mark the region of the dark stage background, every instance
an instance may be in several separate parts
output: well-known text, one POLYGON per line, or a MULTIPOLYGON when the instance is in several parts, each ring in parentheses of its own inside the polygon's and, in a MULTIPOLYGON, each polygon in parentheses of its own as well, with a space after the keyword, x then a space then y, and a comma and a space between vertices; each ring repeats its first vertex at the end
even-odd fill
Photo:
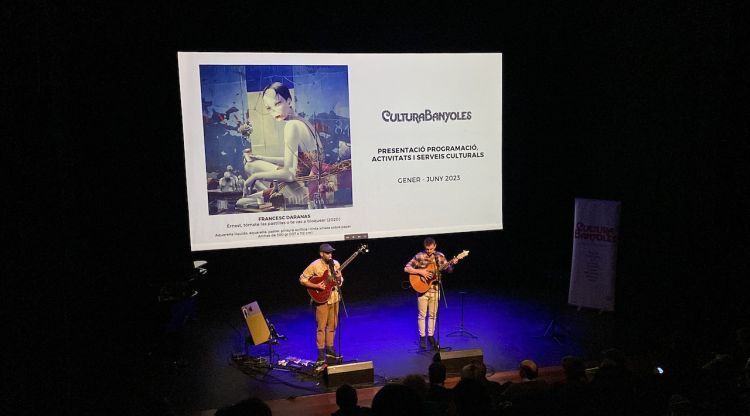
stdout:
MULTIPOLYGON (((546 296, 565 302, 570 264, 574 197, 621 200, 623 204, 618 267, 616 317, 631 326, 640 348, 654 348, 676 328, 698 332, 702 343, 719 346, 731 341, 733 328, 748 322, 747 303, 741 292, 748 274, 748 133, 745 127, 748 88, 746 2, 678 2, 674 5, 546 2, 535 6, 498 6, 496 13, 476 6, 332 5, 323 4, 207 3, 192 8, 176 1, 139 7, 130 3, 66 6, 44 1, 28 6, 3 6, 5 26, 21 33, 22 55, 10 68, 34 67, 33 71, 10 70, 5 82, 33 99, 9 130, 31 149, 17 153, 15 172, 35 171, 40 198, 27 198, 17 245, 7 255, 20 259, 5 284, 19 317, 11 320, 14 352, 34 352, 34 360, 12 360, 6 367, 20 375, 5 394, 29 410, 62 409, 80 414, 122 403, 139 377, 137 359, 149 350, 160 322, 155 297, 162 284, 188 274, 194 259, 208 260, 209 272, 199 288, 212 299, 239 305, 256 298, 278 303, 306 301, 294 280, 303 266, 316 256, 315 244, 190 253, 176 51, 335 52, 503 52, 504 231, 436 235, 445 254, 472 250, 461 271, 469 288, 546 296), (38 397, 51 391, 61 399, 48 407, 38 397), (111 368, 106 378, 93 380, 90 368, 111 368), (29 248, 46 259, 25 261, 29 248)), ((379 281, 392 278, 421 244, 418 236, 369 241, 372 251, 352 266, 347 296, 362 300, 371 290, 388 291, 379 281)), ((340 259, 356 248, 354 243, 338 243, 340 259)), ((466 87, 482 94, 483 80, 466 80, 466 87)))

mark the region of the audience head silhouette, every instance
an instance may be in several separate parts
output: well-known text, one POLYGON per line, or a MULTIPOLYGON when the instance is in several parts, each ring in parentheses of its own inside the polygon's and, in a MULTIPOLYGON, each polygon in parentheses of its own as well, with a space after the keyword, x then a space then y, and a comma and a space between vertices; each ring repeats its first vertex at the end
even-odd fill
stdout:
POLYGON ((473 360, 461 369, 461 379, 471 379, 475 380, 482 381, 486 379, 486 366, 481 361, 477 360, 473 360))
POLYGON ((433 362, 429 367, 428 373, 429 377, 429 384, 442 384, 446 381, 447 370, 445 366, 442 362, 438 361, 439 362, 433 362))
POLYGON ((423 401, 426 399, 428 388, 427 384, 422 375, 412 374, 407 376, 402 380, 402 384, 403 384, 413 389, 420 397, 423 401))
POLYGON ((269 406, 265 402, 260 399, 255 397, 251 397, 230 406, 219 409, 215 413, 216 416, 272 416, 272 412, 269 406))
POLYGON ((534 361, 529 359, 524 359, 526 360, 521 361, 519 368, 519 373, 522 378, 530 380, 535 380, 538 376, 538 366, 534 361))
POLYGON ((336 393, 336 404, 342 409, 348 410, 356 407, 357 405, 358 399, 356 390, 349 384, 344 384, 337 388, 336 393))
POLYGON ((583 380, 586 376, 585 364, 582 358, 568 355, 561 360, 561 364, 566 376, 566 379, 571 380, 583 380))
POLYGON ((405 385, 392 383, 384 386, 377 392, 373 398, 371 407, 373 415, 384 416, 409 416, 421 414, 423 411, 423 401, 419 396, 412 388, 405 385))

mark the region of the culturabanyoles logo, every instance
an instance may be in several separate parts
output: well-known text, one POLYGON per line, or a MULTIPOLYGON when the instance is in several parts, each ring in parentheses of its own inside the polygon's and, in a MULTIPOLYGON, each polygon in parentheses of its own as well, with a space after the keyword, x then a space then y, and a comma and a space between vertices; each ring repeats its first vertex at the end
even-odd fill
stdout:
POLYGON ((414 122, 418 123, 425 122, 431 122, 442 121, 447 123, 449 121, 467 121, 472 119, 472 112, 470 111, 433 112, 432 110, 427 109, 420 113, 412 112, 408 113, 402 112, 393 112, 389 110, 383 110, 381 116, 384 122, 414 122))

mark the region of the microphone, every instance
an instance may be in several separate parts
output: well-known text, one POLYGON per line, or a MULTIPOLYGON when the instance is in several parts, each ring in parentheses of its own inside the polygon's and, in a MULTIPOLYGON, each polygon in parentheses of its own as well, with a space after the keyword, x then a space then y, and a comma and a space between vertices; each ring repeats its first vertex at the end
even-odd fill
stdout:
POLYGON ((287 337, 283 335, 279 335, 275 328, 275 326, 273 324, 272 325, 268 319, 266 319, 271 335, 273 338, 277 338, 286 340, 288 338, 287 337))
POLYGON ((340 282, 336 274, 335 265, 333 258, 332 258, 328 261, 328 265, 330 273, 330 279, 336 284, 333 286, 337 286, 341 283, 340 282))

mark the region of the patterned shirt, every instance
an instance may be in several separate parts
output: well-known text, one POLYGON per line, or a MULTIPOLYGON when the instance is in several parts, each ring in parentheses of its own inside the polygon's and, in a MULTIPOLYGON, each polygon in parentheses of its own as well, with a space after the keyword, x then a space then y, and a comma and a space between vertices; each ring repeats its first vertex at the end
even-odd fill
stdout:
MULTIPOLYGON (((330 271, 328 265, 321 259, 317 259, 307 266, 300 276, 299 281, 303 283, 314 277, 318 277, 324 275, 326 271, 330 271)), ((329 304, 333 304, 339 301, 339 292, 335 285, 331 291, 331 295, 326 303, 329 304)), ((340 271, 340 265, 337 260, 333 260, 334 264, 334 271, 340 271)), ((340 282, 343 284, 343 275, 340 282)))
MULTIPOLYGON (((424 251, 423 251, 416 254, 405 266, 406 267, 410 266, 415 269, 423 269, 434 263, 437 259, 439 270, 442 272, 452 273, 453 267, 445 257, 443 253, 435 251, 433 254, 428 254, 424 251)), ((432 285, 430 290, 436 290, 436 285, 432 285)))

